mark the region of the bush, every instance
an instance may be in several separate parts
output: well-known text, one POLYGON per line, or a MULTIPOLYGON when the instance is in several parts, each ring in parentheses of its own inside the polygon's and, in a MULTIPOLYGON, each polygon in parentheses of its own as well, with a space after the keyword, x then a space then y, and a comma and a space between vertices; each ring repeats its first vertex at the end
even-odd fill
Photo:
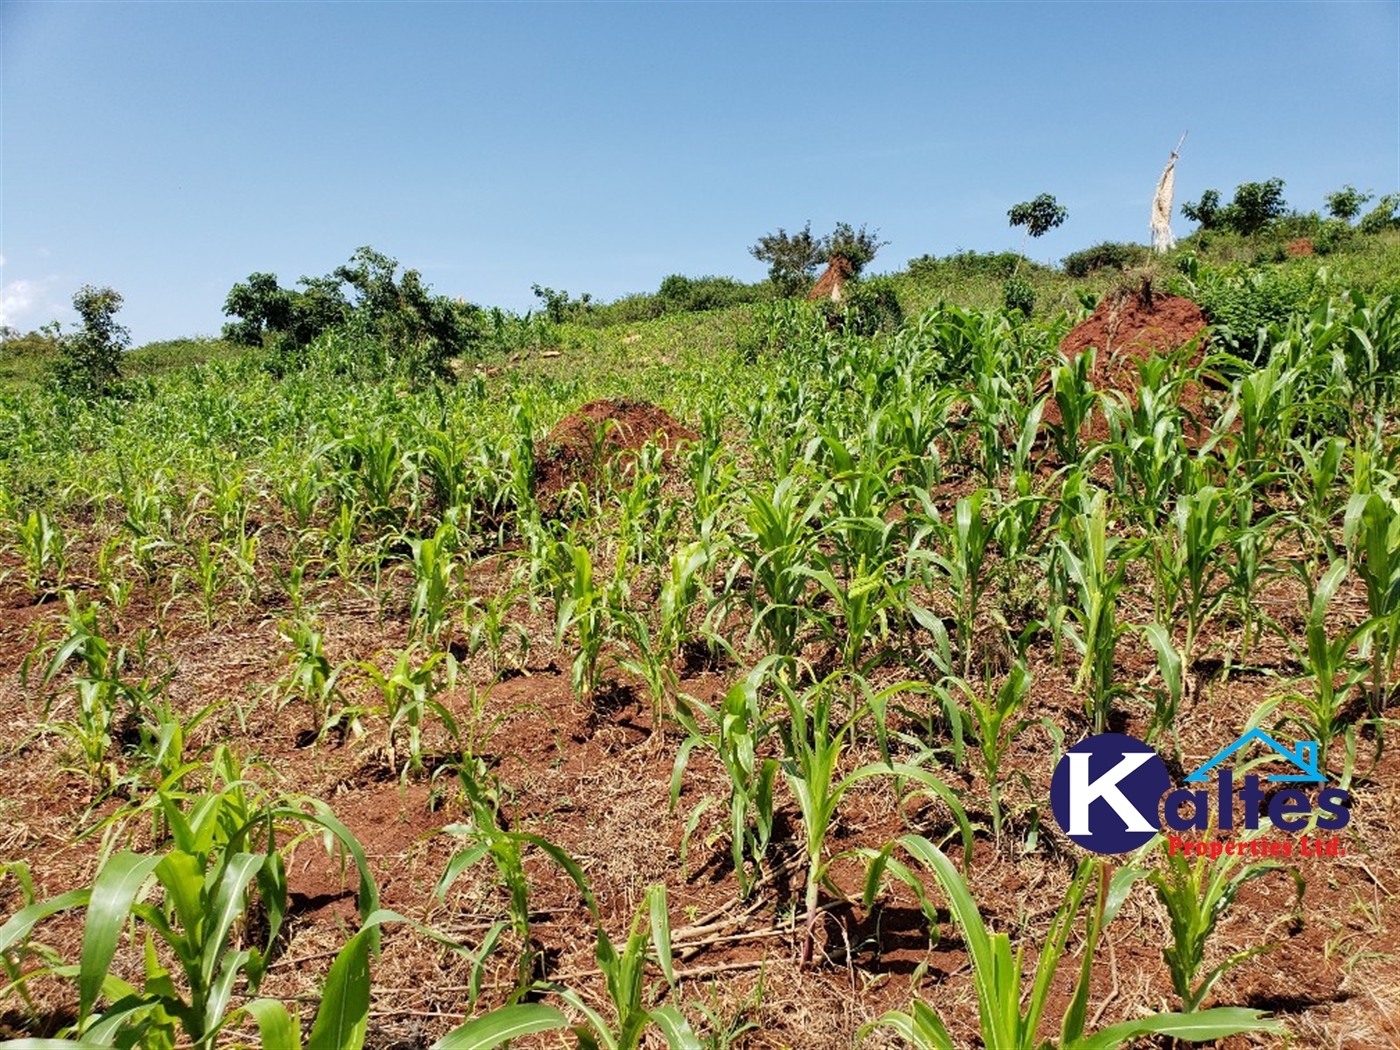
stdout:
POLYGON ((761 289, 727 277, 706 276, 693 279, 674 273, 663 280, 656 295, 662 313, 666 314, 712 310, 757 301, 762 295, 761 289))
POLYGON ((893 333, 899 330, 903 322, 904 314, 898 298, 895 281, 888 277, 877 277, 866 280, 850 282, 846 287, 843 321, 852 330, 863 335, 873 335, 877 333, 893 333))
MULTIPOLYGON (((300 277, 301 291, 280 288, 274 274, 255 273, 231 289, 224 306, 225 314, 239 319, 224 326, 225 339, 268 348, 267 366, 277 375, 305 366, 309 348, 324 335, 349 327, 371 339, 376 347, 370 357, 381 369, 394 365, 415 376, 425 373, 446 378, 451 357, 471 354, 479 345, 484 324, 479 307, 430 292, 415 269, 396 276, 398 262, 369 247, 362 247, 342 266, 323 278, 300 277), (354 300, 343 292, 348 284, 354 300)), ((358 335, 346 345, 369 346, 358 335)))
POLYGON ((1003 283, 1003 305, 1008 312, 1019 311, 1024 317, 1028 318, 1032 315, 1036 299, 1035 291, 1028 281, 1018 276, 1011 276, 1003 283))
POLYGON ((1183 202, 1180 213, 1189 220, 1197 222, 1202 230, 1228 230, 1249 236, 1257 235, 1285 215, 1286 207, 1282 194, 1284 183, 1282 179, 1275 178, 1262 182, 1243 183, 1237 186, 1233 201, 1228 206, 1220 206, 1220 193, 1214 189, 1206 190, 1198 202, 1183 202))
POLYGON ((80 318, 80 330, 60 338, 59 354, 52 367, 52 375, 58 386, 68 392, 80 396, 102 396, 111 392, 121 378, 121 358, 130 341, 129 331, 114 320, 123 302, 122 296, 111 288, 85 285, 73 297, 73 305, 80 318))
MULTIPOLYGON (((971 250, 954 253, 942 258, 926 255, 909 260, 908 271, 912 277, 921 280, 947 280, 983 277, 1003 281, 1012 275, 1021 261, 1019 255, 1013 252, 993 252, 981 253, 971 250)), ((1026 263, 1030 267, 1036 264, 1026 263)))
POLYGON ((1070 277, 1083 278, 1098 270, 1107 269, 1119 270, 1141 264, 1147 260, 1147 249, 1140 245, 1107 241, 1066 256, 1062 262, 1063 271, 1070 277))
POLYGON ((1257 331, 1267 325, 1284 323, 1295 313, 1310 308, 1318 291, 1316 269, 1299 262, 1292 266, 1273 266, 1251 270, 1236 269, 1212 270, 1200 266, 1190 294, 1217 328, 1217 337, 1243 356, 1252 356, 1257 346, 1257 331))
POLYGON ((1373 234, 1400 227, 1400 220, 1396 216, 1397 207, 1400 207, 1400 194, 1393 193, 1382 196, 1374 209, 1366 214, 1358 224, 1358 228, 1362 233, 1373 234))
POLYGON ((1363 205, 1372 199, 1373 194, 1369 192, 1364 193, 1347 184, 1342 189, 1326 195, 1324 199, 1327 203, 1329 214, 1332 218, 1349 223, 1359 214, 1363 205))
POLYGON ((765 235, 748 250, 754 258, 769 264, 769 280, 780 297, 794 297, 804 292, 815 276, 819 266, 840 257, 850 265, 851 276, 858 276, 862 269, 872 261, 879 249, 889 242, 879 241, 879 231, 868 231, 863 224, 858 230, 847 223, 838 223, 831 235, 819 238, 812 235, 810 221, 799 231, 790 235, 781 226, 776 233, 765 235))

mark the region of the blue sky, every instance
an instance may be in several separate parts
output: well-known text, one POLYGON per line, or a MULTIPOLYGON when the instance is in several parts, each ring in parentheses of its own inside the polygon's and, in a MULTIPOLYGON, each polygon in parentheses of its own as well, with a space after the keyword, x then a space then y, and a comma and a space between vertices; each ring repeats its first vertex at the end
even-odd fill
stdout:
POLYGON ((668 273, 764 276, 746 250, 762 233, 811 221, 819 234, 839 221, 876 226, 888 242, 872 269, 892 269, 923 253, 1016 248, 1006 209, 1045 190, 1070 209, 1068 223, 1029 246, 1032 257, 1050 261, 1104 239, 1146 242, 1150 194, 1173 146, 1190 129, 1178 170, 1177 203, 1206 189, 1280 176, 1290 205, 1312 210, 1344 182, 1381 193, 1400 189, 1400 3, 1056 3, 798 4, 140 3, 0 2, 0 321, 25 329, 72 315, 66 304, 82 283, 115 286, 136 342, 219 331, 227 289, 253 271, 274 271, 284 283, 329 272, 365 244, 420 270, 435 290, 484 304, 529 308, 532 282, 606 298, 655 288, 668 273))

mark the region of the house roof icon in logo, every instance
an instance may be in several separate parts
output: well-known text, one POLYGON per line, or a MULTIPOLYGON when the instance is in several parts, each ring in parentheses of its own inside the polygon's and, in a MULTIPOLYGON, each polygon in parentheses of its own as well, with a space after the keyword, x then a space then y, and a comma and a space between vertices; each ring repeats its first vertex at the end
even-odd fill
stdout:
POLYGON ((1261 741, 1303 772, 1292 774, 1277 774, 1267 777, 1268 781, 1326 783, 1327 777, 1317 769, 1317 743, 1313 741, 1299 741, 1292 751, 1261 730, 1256 728, 1243 735, 1186 778, 1186 782, 1198 783, 1207 781, 1212 770, 1229 757, 1253 741, 1261 741))

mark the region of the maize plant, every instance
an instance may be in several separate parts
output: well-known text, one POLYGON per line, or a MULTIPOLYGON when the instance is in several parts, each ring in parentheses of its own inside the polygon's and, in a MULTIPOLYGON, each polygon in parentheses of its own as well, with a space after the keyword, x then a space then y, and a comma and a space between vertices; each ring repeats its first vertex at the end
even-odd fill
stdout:
POLYGON ((772 652, 784 656, 794 654, 799 631, 807 615, 803 602, 808 589, 808 578, 802 571, 808 564, 814 539, 810 526, 824 499, 824 491, 808 498, 797 475, 788 473, 768 492, 750 490, 746 515, 749 530, 734 542, 752 577, 751 605, 754 617, 750 640, 763 633, 772 652))
POLYGON ((1107 536, 1107 515, 1104 494, 1100 492, 1094 496, 1088 513, 1070 522, 1069 539, 1057 540, 1061 556, 1076 593, 1077 603, 1066 608, 1078 626, 1064 629, 1082 658, 1075 682, 1076 689, 1085 693, 1087 717, 1095 733, 1104 733, 1114 697, 1121 691, 1115 681, 1114 660, 1118 638, 1125 629, 1116 616, 1117 599, 1122 588, 1128 557, 1122 553, 1111 563, 1110 556, 1122 542, 1107 536))
MULTIPOLYGON (((869 699, 856 708, 845 722, 833 724, 832 716, 836 690, 830 678, 800 694, 780 678, 776 680, 787 706, 790 721, 779 728, 785 754, 780 767, 801 811, 807 867, 805 898, 806 913, 801 943, 800 961, 803 966, 812 964, 820 889, 830 862, 824 858, 825 841, 845 793, 856 783, 875 776, 893 776, 898 782, 913 781, 919 790, 931 792, 949 808, 961 831, 969 862, 972 848, 972 831, 962 805, 945 782, 925 768, 897 762, 883 762, 864 765, 842 776, 840 759, 859 720, 871 712, 873 705, 869 699)), ((895 692, 908 686, 893 687, 895 692)))
POLYGON ((1352 565, 1365 584, 1371 629, 1368 639, 1371 649, 1372 709, 1377 716, 1383 713, 1400 646, 1400 502, 1392 496, 1373 493, 1354 495, 1348 504, 1343 533, 1344 544, 1353 552, 1352 565))
MULTIPOLYGON (((1220 1008, 1189 1014, 1166 1013, 1128 1020, 1088 1035, 1088 1002, 1095 951, 1103 930, 1119 911, 1138 873, 1126 868, 1109 880, 1107 867, 1095 860, 1083 860, 1046 934, 1030 989, 1023 988, 1024 944, 1013 957, 1007 933, 989 933, 965 879, 940 848, 919 836, 906 835, 880 853, 867 878, 867 901, 888 866, 888 851, 897 844, 925 865, 934 875, 949 902, 949 909, 962 934, 971 960, 983 1046, 1015 1050, 1110 1050, 1140 1036, 1165 1035, 1189 1042, 1206 1042, 1245 1032, 1281 1033, 1281 1026, 1258 1011, 1240 1008, 1220 1008), (1045 1041, 1038 1035, 1057 968, 1065 954, 1069 934, 1088 896, 1090 900, 1080 973, 1061 1023, 1059 1040, 1045 1041)), ((877 1028, 890 1028, 919 1050, 955 1050, 956 1045, 939 1015, 928 1005, 916 999, 910 1012, 891 1011, 860 1029, 861 1039, 877 1028)))

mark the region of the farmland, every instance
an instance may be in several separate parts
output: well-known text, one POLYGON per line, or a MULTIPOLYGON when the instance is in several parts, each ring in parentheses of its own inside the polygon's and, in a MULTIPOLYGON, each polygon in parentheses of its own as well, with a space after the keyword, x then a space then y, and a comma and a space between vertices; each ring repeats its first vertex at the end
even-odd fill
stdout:
MULTIPOLYGON (((788 299, 591 325, 581 313, 492 344, 441 382, 387 366, 356 368, 364 347, 338 331, 313 342, 299 367, 224 345, 194 367, 155 362, 110 397, 82 399, 23 381, 0 391, 0 708, 4 714, 0 1035, 42 1038, 83 1026, 116 1045, 289 1045, 294 1025, 316 1046, 426 1047, 470 1022, 450 1045, 494 1045, 486 1033, 522 1024, 517 1046, 581 1045, 745 1047, 1167 1045, 1173 1033, 1239 1046, 1380 1047, 1400 1042, 1400 768, 1392 734, 1400 624, 1400 247, 1389 233, 1350 255, 1254 264, 1182 254, 1145 275, 1027 273, 1039 304, 1029 319, 957 266, 928 263, 898 277, 903 323, 878 323, 788 299), (1123 732, 1153 745, 1177 781, 1254 727, 1285 743, 1316 741, 1319 764, 1351 797, 1338 855, 1173 857, 1159 840, 1133 855, 1099 858, 1069 840, 1051 812, 1051 779, 1061 754, 1093 733, 1123 732), (1181 301, 1206 307, 1207 330, 1127 329, 1181 301)), ((1269 839, 1331 838, 1315 825, 1269 839)))

